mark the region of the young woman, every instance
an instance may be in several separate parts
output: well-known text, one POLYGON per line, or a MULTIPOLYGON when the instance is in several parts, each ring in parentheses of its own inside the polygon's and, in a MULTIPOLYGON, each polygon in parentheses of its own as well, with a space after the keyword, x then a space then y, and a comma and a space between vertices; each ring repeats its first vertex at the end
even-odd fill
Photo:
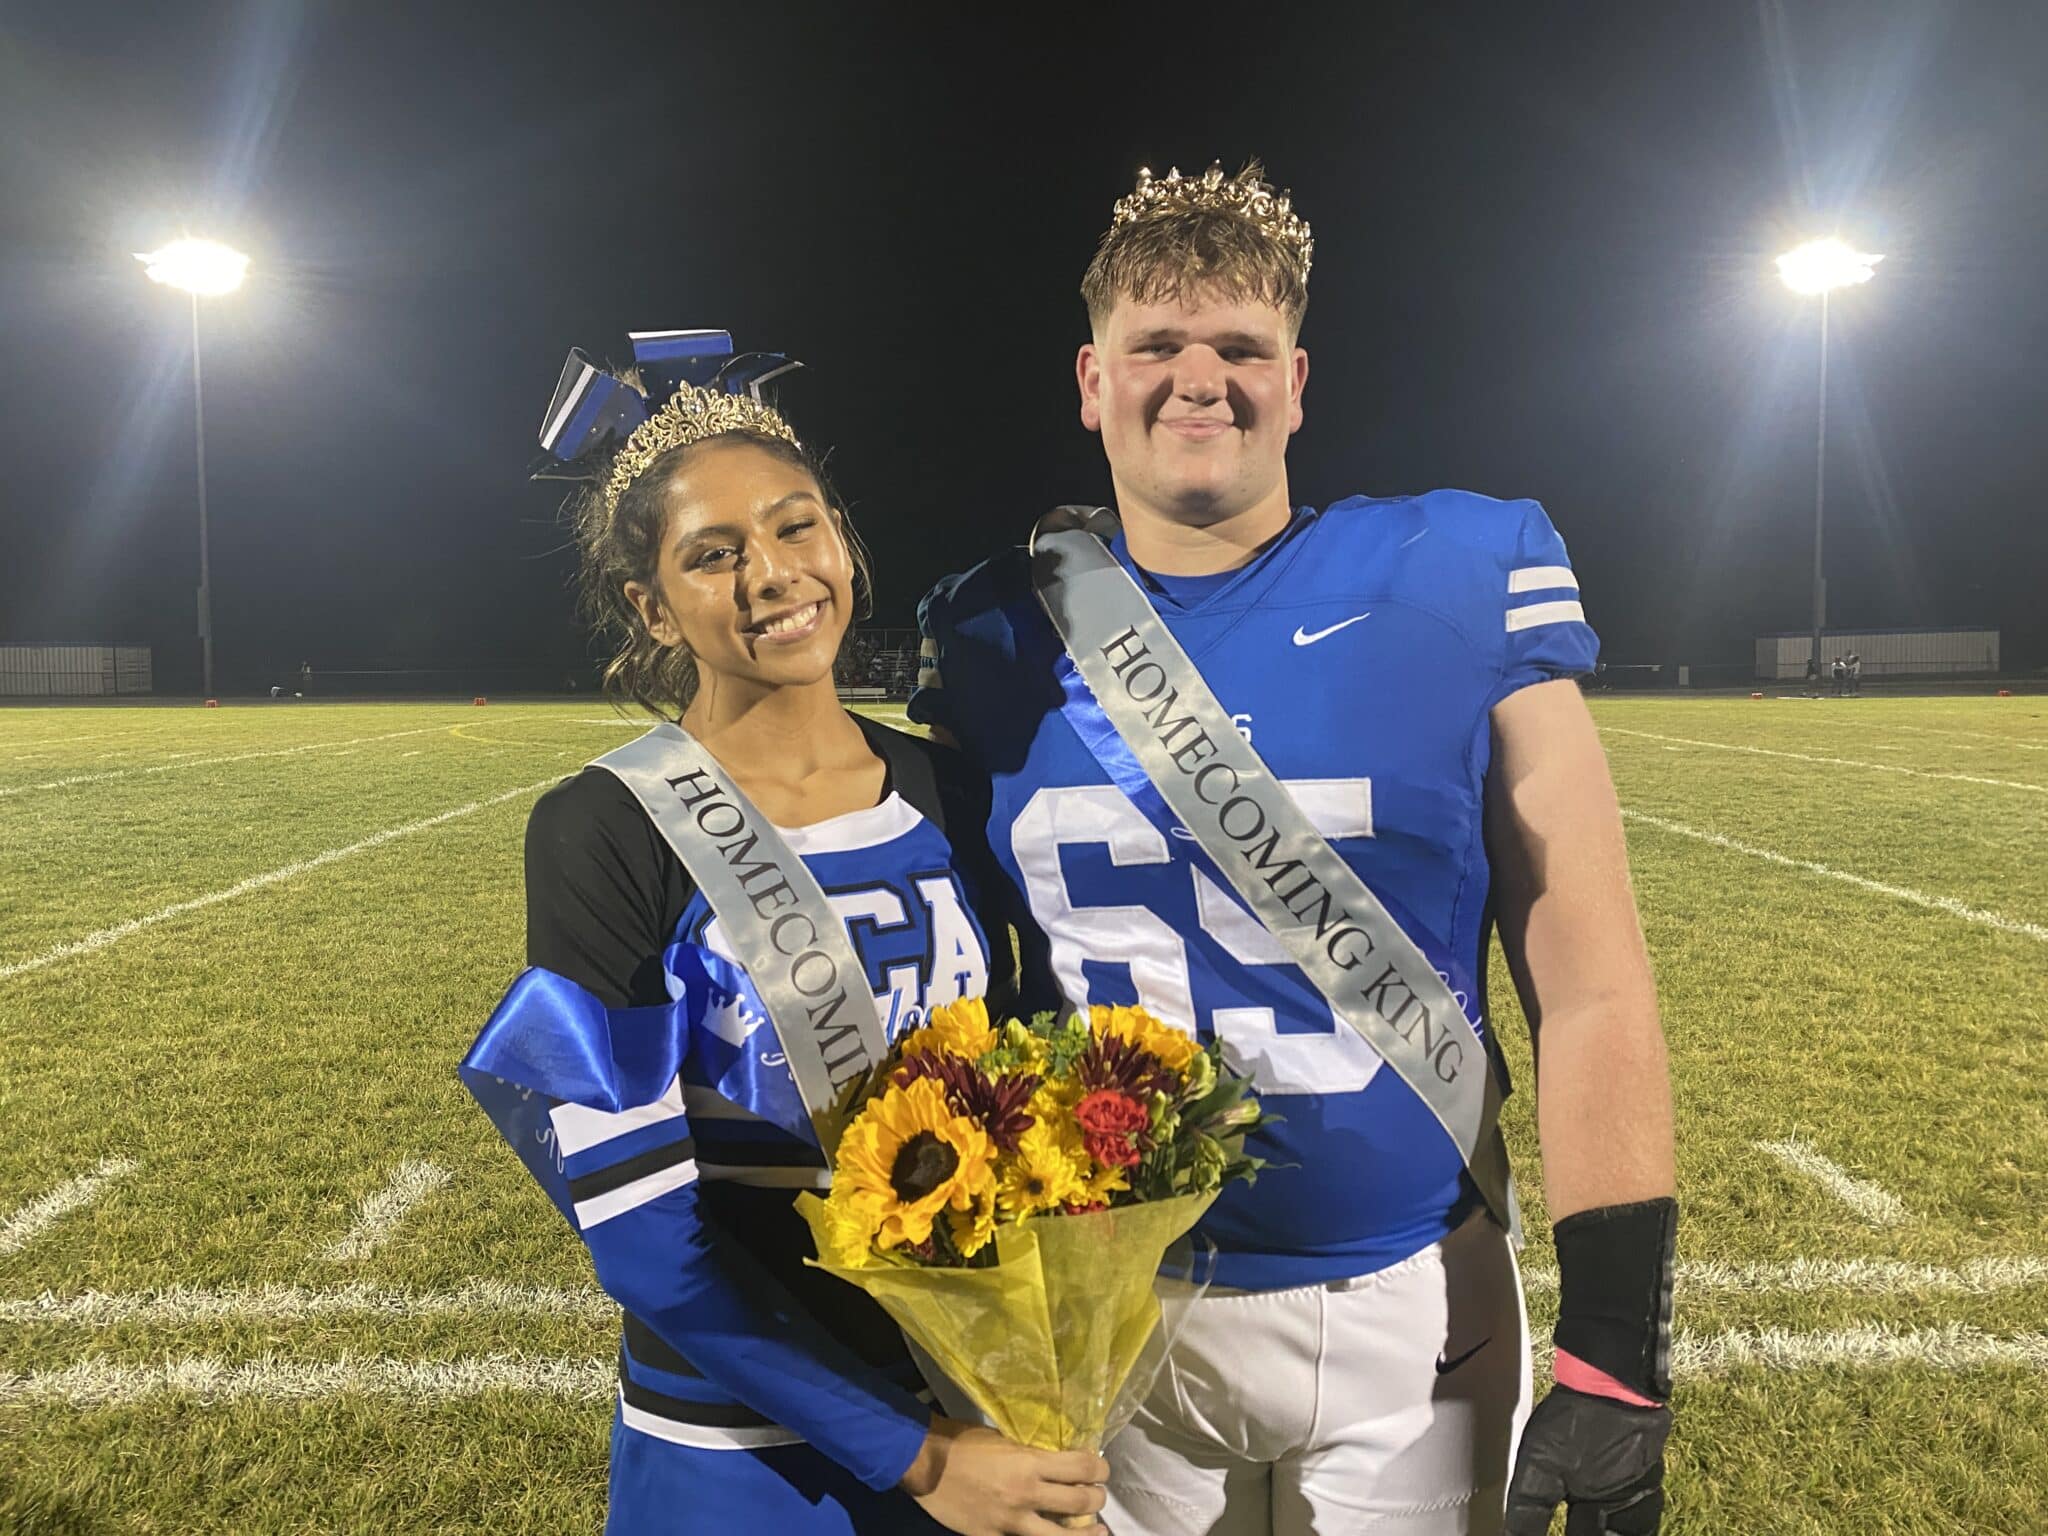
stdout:
MULTIPOLYGON (((609 1114, 576 1105, 551 1109, 552 1150, 602 1282, 626 1310, 606 1528, 612 1532, 894 1533, 926 1530, 1054 1536, 1060 1518, 1098 1512, 1108 1466, 1092 1453, 1041 1453, 929 1411, 897 1328, 862 1293, 802 1264, 812 1243, 792 1204, 796 1190, 829 1182, 821 1151, 767 1108, 791 1087, 791 1068, 728 939, 741 915, 715 913, 643 802, 617 773, 596 764, 541 797, 528 824, 528 970, 486 1030, 533 1024, 532 1009, 600 1017, 614 1047, 640 1029, 688 1027, 668 1093, 609 1114)), ((982 918, 985 797, 949 751, 848 714, 836 697, 832 666, 867 587, 864 555, 819 468, 776 413, 743 396, 686 387, 632 434, 577 515, 587 606, 620 645, 605 674, 609 690, 682 727, 730 778, 826 891, 866 976, 854 990, 891 1038, 931 1007, 1010 984, 1007 934, 995 912, 982 918)))

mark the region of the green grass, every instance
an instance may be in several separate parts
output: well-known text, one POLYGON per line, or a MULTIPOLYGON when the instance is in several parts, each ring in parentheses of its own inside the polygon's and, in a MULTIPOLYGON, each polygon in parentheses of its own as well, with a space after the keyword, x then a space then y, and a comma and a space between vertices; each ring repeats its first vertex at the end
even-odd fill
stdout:
MULTIPOLYGON (((499 704, 0 710, 0 974, 0 1025, 0 1221, 109 1157, 134 1170, 0 1257, 0 1532, 592 1530, 602 1514, 610 1328, 577 1246, 459 1088, 452 1067, 520 962, 520 826, 538 785, 627 737, 600 706, 499 704), (277 1397, 294 1372, 353 1361, 374 1372, 492 1359, 566 1362, 580 1391, 494 1390, 454 1398, 393 1389, 277 1397), (346 1263, 322 1257, 405 1158, 435 1163, 452 1177, 374 1254, 346 1263), (204 1357, 244 1384, 243 1396, 175 1389, 94 1405, 79 1400, 90 1371, 119 1383, 204 1357), (213 1317, 41 1315, 26 1302, 139 1297, 179 1287, 227 1297, 213 1317), (450 818, 137 929, 119 925, 454 810, 450 818), (267 1286, 315 1304, 349 1285, 437 1309, 266 1310, 236 1302, 267 1286), (472 1288, 493 1280, 549 1293, 554 1312, 500 1306, 472 1288)), ((1672 1043, 1687 1262, 2048 1260, 2048 792, 2048 728, 2048 703, 2032 699, 1622 699, 1594 703, 1626 807, 1635 879, 1672 1043), (1879 1228, 1755 1147, 1793 1137, 1904 1202, 1905 1221, 1879 1228), (1699 840, 1660 820, 2035 927, 2018 933, 1699 840)), ((1934 1287, 1685 1288, 1680 1335, 1696 1347, 1770 1328, 1807 1340, 1873 1326, 1908 1335, 1957 1326, 2036 1347, 2033 1366, 1807 1365, 1694 1372, 1680 1383, 1669 1529, 1722 1532, 2007 1532, 2048 1530, 2048 1284, 2037 1278, 1974 1296, 1934 1287)), ((1527 1092, 1509 1102, 1509 1130, 1532 1205, 1531 1274, 1548 1270, 1527 1092)), ((1495 998, 1519 1081, 1531 1080, 1511 999, 1495 998)), ((1531 1294, 1540 1335, 1555 1293, 1531 1294)))

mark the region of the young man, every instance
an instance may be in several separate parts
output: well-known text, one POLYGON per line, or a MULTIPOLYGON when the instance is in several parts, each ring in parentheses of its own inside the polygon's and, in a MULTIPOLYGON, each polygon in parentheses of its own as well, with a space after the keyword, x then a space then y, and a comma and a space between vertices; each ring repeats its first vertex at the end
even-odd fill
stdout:
POLYGON ((1675 1174, 1664 1053, 1606 762, 1573 677, 1596 660, 1563 544, 1540 506, 1450 491, 1292 508, 1284 452, 1301 420, 1309 357, 1297 344, 1311 250, 1308 228, 1251 167, 1237 177, 1139 177, 1083 279, 1093 334, 1076 361, 1082 422, 1104 440, 1122 526, 1097 561, 1095 599, 1066 604, 1058 575, 1075 546, 1048 535, 938 586, 921 608, 928 658, 910 713, 961 743, 992 774, 992 842, 1046 936, 1044 960, 1069 1004, 1135 1001, 1225 1047, 1283 1118, 1257 1150, 1272 1161, 1254 1185, 1223 1197, 1204 1224, 1220 1261, 1143 1413, 1112 1448, 1111 1529, 1134 1533, 1535 1533, 1569 1499, 1574 1531, 1654 1532, 1661 1515, 1675 1174), (1458 1119, 1499 1070, 1484 1020, 1487 941, 1497 927, 1539 1048, 1537 1115, 1562 1279, 1554 1390, 1530 1417, 1528 1340, 1491 1113, 1458 1119), (1060 637, 1127 596, 1139 621, 1094 647, 1060 637), (1259 838, 1278 780, 1299 812, 1290 843, 1259 838), (1113 696, 1122 685, 1160 736, 1147 744, 1113 696), (1402 994, 1381 961, 1421 951, 1402 994), (1215 733, 1173 716, 1202 693, 1215 733))

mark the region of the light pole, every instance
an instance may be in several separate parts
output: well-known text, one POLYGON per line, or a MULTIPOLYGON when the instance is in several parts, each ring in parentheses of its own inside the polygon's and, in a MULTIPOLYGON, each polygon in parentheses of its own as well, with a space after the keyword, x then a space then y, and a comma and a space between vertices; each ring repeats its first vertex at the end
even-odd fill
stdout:
POLYGON ((1782 280, 1795 292, 1821 297, 1819 395, 1816 484, 1813 527, 1812 626, 1810 661, 1814 676, 1819 679, 1822 637, 1825 621, 1825 590, 1823 560, 1829 296, 1835 288, 1869 281, 1882 255, 1856 252, 1837 238, 1806 242, 1775 260, 1782 280))
POLYGON ((224 295, 239 287, 246 273, 248 257, 225 246, 208 240, 183 238, 150 253, 136 253, 150 280, 183 290, 190 296, 200 545, 200 581, 197 594, 198 630, 202 644, 204 696, 214 695, 213 642, 210 583, 210 560, 207 513, 199 311, 200 298, 224 295))

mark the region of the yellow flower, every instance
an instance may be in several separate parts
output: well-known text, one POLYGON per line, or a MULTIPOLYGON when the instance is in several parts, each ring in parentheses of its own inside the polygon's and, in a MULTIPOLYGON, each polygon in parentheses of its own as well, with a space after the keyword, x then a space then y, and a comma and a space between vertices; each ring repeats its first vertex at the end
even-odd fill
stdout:
POLYGON ((984 1000, 977 997, 937 1006, 931 1010, 923 1027, 903 1038, 900 1044, 903 1055, 941 1051, 975 1062, 998 1044, 997 1032, 990 1024, 984 1000))
POLYGON ((1074 1145, 1079 1146, 1080 1130, 1073 1117, 1076 1106, 1087 1090, 1077 1078, 1069 1076, 1062 1078, 1047 1078, 1035 1089, 1026 1106, 1027 1112, 1035 1117, 1041 1125, 1072 1131, 1074 1145))
POLYGON ((851 1183, 836 1184, 824 1203, 825 1222, 820 1244, 820 1260, 826 1264, 847 1268, 858 1268, 870 1263, 872 1246, 881 1217, 880 1204, 871 1196, 855 1194, 851 1183))
POLYGON ((1020 1218, 1087 1200, 1090 1162, 1076 1137, 1071 1148, 1059 1129, 1042 1120, 1020 1136, 1016 1152, 1002 1160, 997 1200, 1002 1212, 1012 1218, 1020 1218))
POLYGON ((940 1083, 922 1077, 905 1088, 891 1086, 869 1104, 846 1132, 839 1147, 832 1194, 859 1205, 865 1203, 878 1214, 875 1243, 885 1250, 929 1241, 933 1219, 946 1207, 964 1212, 995 1180, 988 1136, 974 1119, 953 1113, 940 1083))
POLYGON ((1106 1204, 1113 1193, 1129 1190, 1128 1170, 1122 1167, 1094 1164, 1093 1171, 1086 1181, 1086 1195, 1081 1204, 1106 1204))
POLYGON ((1110 1007, 1098 1005, 1091 1008, 1091 1028, 1096 1035, 1115 1034, 1154 1056, 1168 1068, 1178 1073, 1185 1072, 1193 1058, 1201 1052, 1199 1044, 1190 1034, 1167 1025, 1142 1008, 1123 1006, 1110 1007))
POLYGON ((947 1220, 954 1243, 963 1257, 973 1257, 993 1239, 997 1220, 995 1192, 993 1188, 975 1196, 969 1210, 949 1212, 947 1220))

